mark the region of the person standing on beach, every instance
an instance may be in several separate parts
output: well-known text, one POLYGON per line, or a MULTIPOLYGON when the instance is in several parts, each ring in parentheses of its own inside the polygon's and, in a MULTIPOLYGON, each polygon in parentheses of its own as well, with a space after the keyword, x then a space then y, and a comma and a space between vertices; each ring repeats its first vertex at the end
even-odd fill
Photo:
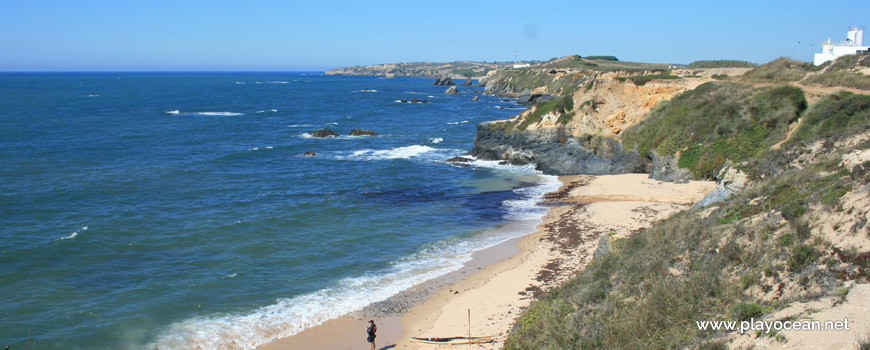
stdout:
POLYGON ((376 347, 375 342, 377 327, 373 320, 369 320, 369 324, 366 328, 367 336, 367 341, 369 342, 370 346, 370 350, 375 350, 376 347))

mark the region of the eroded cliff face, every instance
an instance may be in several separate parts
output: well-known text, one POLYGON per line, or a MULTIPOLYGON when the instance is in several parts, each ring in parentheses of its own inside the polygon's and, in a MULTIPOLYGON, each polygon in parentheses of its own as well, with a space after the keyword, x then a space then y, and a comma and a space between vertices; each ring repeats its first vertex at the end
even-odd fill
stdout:
MULTIPOLYGON (((639 86, 629 79, 630 75, 618 72, 600 74, 590 84, 572 94, 574 109, 568 113, 574 113, 573 118, 560 120, 559 115, 552 114, 544 117, 539 122, 530 124, 528 129, 563 127, 568 134, 575 136, 587 135, 618 136, 628 127, 641 121, 647 113, 662 102, 666 101, 683 92, 693 89, 707 80, 695 78, 663 79, 653 80, 639 86)), ((518 117, 523 118, 535 112, 529 109, 518 117)))
MULTIPOLYGON (((527 84, 541 84, 541 76, 494 76, 487 81, 486 91, 512 96, 522 93, 544 93, 558 95, 566 92, 570 101, 537 104, 508 120, 484 123, 478 126, 472 154, 480 158, 507 160, 514 163, 536 163, 539 169, 547 173, 562 175, 571 174, 617 174, 639 172, 670 174, 665 167, 672 162, 625 148, 620 141, 622 130, 641 121, 648 112, 660 104, 709 80, 700 78, 651 79, 638 84, 631 77, 650 76, 650 72, 617 72, 602 73, 572 73, 556 72, 543 85, 530 89, 527 84)), ((682 176, 657 176, 661 180, 682 181, 686 174, 682 176)))

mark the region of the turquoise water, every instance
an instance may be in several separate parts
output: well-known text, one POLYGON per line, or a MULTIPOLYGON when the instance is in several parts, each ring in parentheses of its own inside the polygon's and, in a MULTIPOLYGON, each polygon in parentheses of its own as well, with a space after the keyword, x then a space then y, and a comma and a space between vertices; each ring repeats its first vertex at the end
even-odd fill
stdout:
POLYGON ((505 166, 479 161, 467 168, 453 167, 443 160, 470 150, 477 122, 506 118, 518 112, 513 103, 491 95, 472 103, 473 88, 461 88, 461 95, 443 95, 444 87, 430 85, 430 80, 410 78, 339 77, 302 73, 140 73, 10 74, 0 74, 0 301, 0 344, 22 349, 29 329, 38 349, 132 349, 249 348, 384 299, 412 285, 458 268, 471 252, 527 232, 508 232, 496 228, 510 220, 536 221, 545 209, 533 205, 544 191, 552 190, 557 183, 528 167, 505 166), (311 138, 308 132, 327 127, 345 136, 353 128, 374 129, 378 137, 311 138), (434 100, 426 105, 396 102, 414 98, 434 100), (316 152, 318 157, 302 157, 307 150, 316 152))

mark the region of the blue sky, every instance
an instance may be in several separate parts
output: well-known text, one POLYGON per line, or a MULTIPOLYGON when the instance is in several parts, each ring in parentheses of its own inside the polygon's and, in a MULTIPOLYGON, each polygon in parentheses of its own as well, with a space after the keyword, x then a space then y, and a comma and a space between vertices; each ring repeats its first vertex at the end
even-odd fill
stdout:
POLYGON ((688 63, 701 59, 736 59, 764 63, 781 56, 797 57, 799 46, 802 60, 811 61, 811 53, 820 50, 819 43, 830 36, 835 40, 844 39, 848 25, 870 25, 870 1, 574 1, 554 2, 512 1, 285 1, 263 0, 240 1, 130 0, 97 1, 1 0, 0 5, 0 71, 233 70, 322 70, 342 66, 400 62, 469 60, 490 61, 512 61, 516 50, 520 59, 547 59, 569 55, 616 55, 620 60, 662 63, 688 63))

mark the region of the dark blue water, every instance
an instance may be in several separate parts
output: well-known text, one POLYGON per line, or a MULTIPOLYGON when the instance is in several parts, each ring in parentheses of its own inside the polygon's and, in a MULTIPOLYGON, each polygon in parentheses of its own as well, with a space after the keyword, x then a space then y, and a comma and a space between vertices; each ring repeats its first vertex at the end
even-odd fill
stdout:
POLYGON ((514 106, 491 95, 472 103, 473 88, 463 88, 460 95, 448 95, 428 80, 409 78, 338 77, 297 73, 89 73, 85 74, 0 74, 0 309, 0 344, 23 349, 29 329, 38 349, 209 348, 249 348, 384 299, 412 285, 458 268, 473 251, 522 233, 491 229, 509 220, 532 220, 542 214, 534 201, 554 184, 530 169, 480 162, 463 169, 443 162, 470 149, 477 122, 506 118, 518 110, 497 108, 514 106), (327 127, 345 136, 353 128, 374 129, 378 137, 311 138, 308 132, 327 127), (425 105, 395 102, 413 98, 433 100, 425 105), (307 151, 317 152, 318 157, 302 157, 307 151))

